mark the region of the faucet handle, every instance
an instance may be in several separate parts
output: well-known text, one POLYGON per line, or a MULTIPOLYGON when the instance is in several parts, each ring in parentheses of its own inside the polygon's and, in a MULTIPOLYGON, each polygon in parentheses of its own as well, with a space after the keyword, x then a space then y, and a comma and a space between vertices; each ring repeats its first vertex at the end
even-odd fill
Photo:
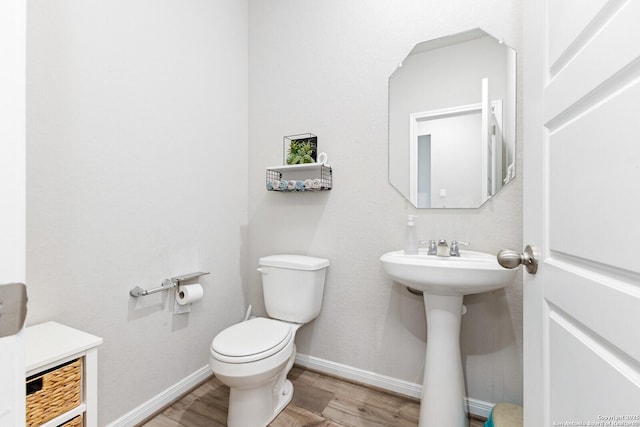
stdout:
POLYGON ((469 246, 470 244, 469 242, 453 240, 451 241, 450 252, 450 256, 455 256, 459 257, 460 256, 459 251, 459 245, 465 246, 469 246))
POLYGON ((434 240, 419 240, 418 242, 418 246, 419 248, 424 247, 428 248, 427 249, 427 255, 435 255, 436 253, 436 241, 434 240))

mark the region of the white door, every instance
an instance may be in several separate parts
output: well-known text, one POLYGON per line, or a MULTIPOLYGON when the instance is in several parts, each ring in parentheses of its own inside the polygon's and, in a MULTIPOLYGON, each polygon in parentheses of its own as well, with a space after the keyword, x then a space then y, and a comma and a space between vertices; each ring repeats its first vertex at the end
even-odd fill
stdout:
POLYGON ((524 393, 525 426, 532 427, 563 425, 640 425, 640 0, 526 0, 525 5, 524 88, 524 138, 525 220, 524 241, 537 247, 540 264, 537 276, 525 274, 524 293, 524 393))
POLYGON ((22 0, 1 0, 0 5, 0 337, 6 333, 11 335, 0 338, 0 427, 19 427, 25 424, 24 404, 25 392, 23 332, 12 334, 16 319, 16 300, 15 287, 2 286, 3 283, 24 281, 25 228, 24 189, 25 101, 25 75, 26 3, 22 0))

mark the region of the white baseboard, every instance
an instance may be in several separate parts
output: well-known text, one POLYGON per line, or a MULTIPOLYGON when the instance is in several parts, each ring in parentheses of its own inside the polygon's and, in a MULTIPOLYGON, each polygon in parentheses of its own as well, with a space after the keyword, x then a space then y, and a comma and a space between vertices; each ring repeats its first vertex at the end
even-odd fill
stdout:
MULTIPOLYGON (((421 399, 422 389, 422 385, 382 375, 345 365, 322 359, 298 353, 295 360, 297 364, 317 371, 353 381, 373 386, 418 399, 421 399)), ((471 398, 466 398, 465 400, 470 414, 487 418, 494 404, 471 398)))
POLYGON ((199 384, 203 382, 213 375, 208 365, 206 365, 154 397, 140 405, 128 413, 107 425, 107 427, 131 427, 145 420, 161 410, 165 407, 173 402, 199 384))
POLYGON ((465 399, 468 409, 468 413, 485 418, 488 418, 492 409, 496 405, 493 403, 487 402, 467 397, 465 399))
POLYGON ((398 393, 403 395, 420 399, 422 391, 421 385, 374 373, 349 366, 326 360, 298 353, 296 356, 295 362, 300 365, 324 373, 380 388, 398 393))

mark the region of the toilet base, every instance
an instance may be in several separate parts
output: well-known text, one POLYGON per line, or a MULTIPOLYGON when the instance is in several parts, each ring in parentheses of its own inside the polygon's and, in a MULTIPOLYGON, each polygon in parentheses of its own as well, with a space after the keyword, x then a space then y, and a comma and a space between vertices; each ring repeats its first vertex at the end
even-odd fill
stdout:
POLYGON ((286 377, 293 366, 296 353, 295 344, 291 343, 293 348, 290 356, 285 363, 278 368, 279 372, 276 376, 258 387, 230 387, 229 404, 227 423, 227 427, 266 427, 291 401, 293 397, 293 385, 286 377))
POLYGON ((266 426, 291 402, 293 395, 293 385, 289 380, 281 381, 280 376, 261 387, 250 389, 230 389, 230 402, 227 423, 228 427, 245 427, 249 426, 262 427, 266 426), (276 385, 280 382, 280 386, 276 385))

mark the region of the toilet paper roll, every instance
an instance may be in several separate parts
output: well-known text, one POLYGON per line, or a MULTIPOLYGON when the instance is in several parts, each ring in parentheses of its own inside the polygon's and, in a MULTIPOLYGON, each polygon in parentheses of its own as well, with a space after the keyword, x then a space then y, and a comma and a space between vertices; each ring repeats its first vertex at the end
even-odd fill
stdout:
POLYGON ((196 283, 197 284, 183 285, 179 286, 176 293, 176 302, 180 305, 184 305, 192 303, 201 300, 203 296, 203 288, 200 284, 196 283))

